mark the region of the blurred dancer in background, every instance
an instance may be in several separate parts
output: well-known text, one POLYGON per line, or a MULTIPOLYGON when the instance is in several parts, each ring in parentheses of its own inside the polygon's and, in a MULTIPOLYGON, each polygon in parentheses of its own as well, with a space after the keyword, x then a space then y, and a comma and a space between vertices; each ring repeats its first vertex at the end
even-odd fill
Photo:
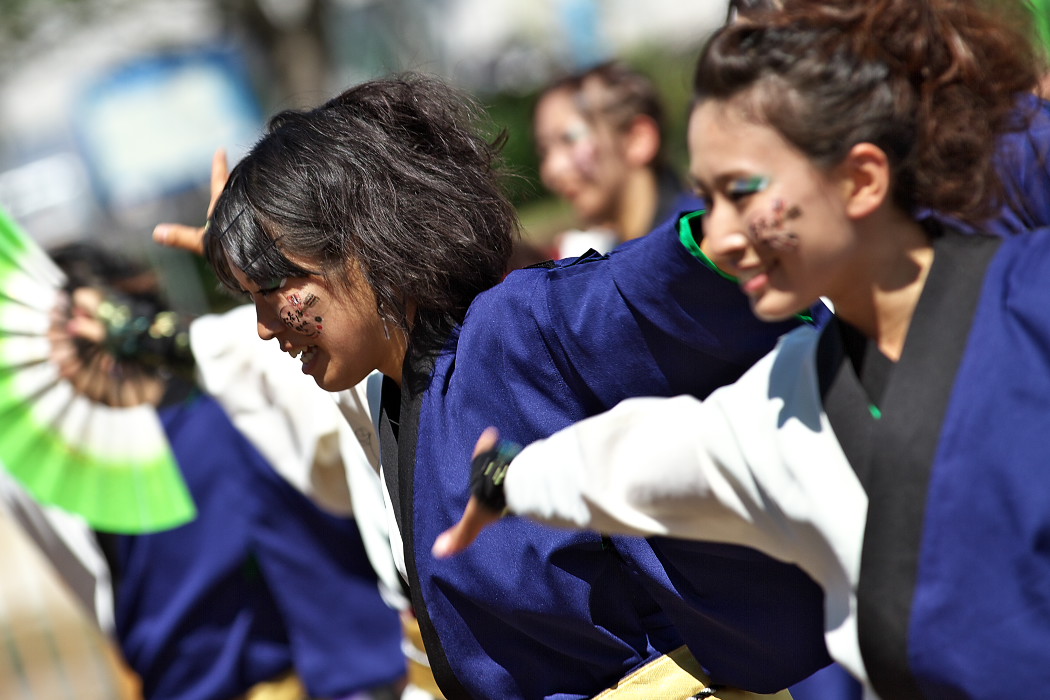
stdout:
POLYGON ((541 91, 533 112, 533 134, 539 158, 541 181, 550 191, 571 204, 580 228, 560 234, 554 241, 554 258, 577 256, 592 248, 603 254, 623 242, 643 236, 677 212, 699 208, 700 203, 685 186, 667 160, 664 150, 664 107, 655 85, 648 77, 620 62, 610 62, 556 80, 541 91))

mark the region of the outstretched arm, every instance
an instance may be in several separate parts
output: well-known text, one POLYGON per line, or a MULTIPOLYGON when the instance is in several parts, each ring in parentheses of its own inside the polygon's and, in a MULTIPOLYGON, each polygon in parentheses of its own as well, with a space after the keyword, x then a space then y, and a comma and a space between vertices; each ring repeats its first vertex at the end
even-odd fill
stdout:
MULTIPOLYGON (((589 418, 525 448, 510 464, 503 481, 508 511, 560 526, 634 535, 657 535, 721 541, 751 545, 782 556, 782 524, 768 509, 770 496, 753 475, 721 410, 687 396, 669 399, 630 399, 604 414, 589 418)), ((482 529, 499 518, 500 513, 481 504, 477 487, 461 521, 436 540, 434 554, 447 557, 468 547, 482 529)), ((497 436, 491 429, 481 436, 475 454, 491 447, 497 436)))

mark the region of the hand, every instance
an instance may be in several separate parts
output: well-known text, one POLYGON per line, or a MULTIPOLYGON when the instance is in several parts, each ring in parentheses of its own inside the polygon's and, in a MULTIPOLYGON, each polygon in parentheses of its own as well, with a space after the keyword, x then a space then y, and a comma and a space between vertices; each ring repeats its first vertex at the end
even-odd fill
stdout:
POLYGON ((107 332, 106 324, 98 317, 98 310, 105 298, 102 289, 83 287, 73 291, 71 300, 66 300, 55 310, 49 335, 52 346, 51 360, 57 365, 60 376, 69 381, 76 392, 93 401, 112 406, 133 406, 145 403, 157 404, 162 396, 163 386, 161 381, 134 363, 120 361, 104 348, 107 332))
MULTIPOLYGON (((462 552, 476 539, 483 529, 499 520, 502 514, 482 505, 475 496, 471 496, 463 515, 458 523, 438 536, 432 549, 433 555, 438 558, 446 558, 462 552)), ((474 448, 473 457, 492 449, 498 444, 499 433, 496 429, 490 427, 483 432, 474 448)))
MULTIPOLYGON (((204 245, 205 227, 196 227, 184 224, 162 223, 156 226, 153 232, 153 240, 160 244, 184 250, 200 255, 204 255, 204 245)), ((221 148, 214 153, 212 164, 211 179, 211 198, 207 213, 209 219, 228 178, 229 172, 227 156, 225 150, 221 148)))
POLYGON ((102 290, 89 287, 75 289, 71 296, 63 295, 59 305, 53 311, 49 336, 51 343, 51 359, 58 367, 60 376, 73 380, 86 370, 86 357, 89 349, 102 345, 106 336, 105 324, 95 315, 104 297, 102 290))
POLYGON ((98 310, 105 297, 101 289, 91 287, 82 287, 74 290, 72 296, 72 308, 71 317, 65 327, 71 336, 100 346, 106 340, 106 327, 104 323, 98 316, 98 310))

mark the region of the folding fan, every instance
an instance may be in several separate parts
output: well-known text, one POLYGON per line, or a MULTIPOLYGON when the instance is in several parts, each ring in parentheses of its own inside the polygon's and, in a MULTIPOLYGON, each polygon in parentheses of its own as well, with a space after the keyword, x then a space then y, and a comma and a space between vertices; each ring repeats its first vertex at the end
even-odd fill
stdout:
POLYGON ((127 408, 110 407, 78 393, 53 361, 49 331, 64 302, 64 274, 37 244, 25 234, 6 213, 0 209, 0 466, 18 480, 37 500, 80 515, 96 530, 136 535, 172 528, 194 519, 196 512, 156 412, 149 403, 127 408))

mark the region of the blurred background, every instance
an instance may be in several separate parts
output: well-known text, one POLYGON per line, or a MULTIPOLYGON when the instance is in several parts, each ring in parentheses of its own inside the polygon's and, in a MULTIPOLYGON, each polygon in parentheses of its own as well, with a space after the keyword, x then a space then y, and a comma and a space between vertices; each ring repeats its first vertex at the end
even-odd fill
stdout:
POLYGON ((222 145, 233 163, 254 143, 266 118, 282 108, 314 106, 358 81, 395 71, 415 70, 438 74, 477 96, 488 109, 495 127, 510 131, 506 156, 519 175, 512 194, 522 213, 527 237, 542 242, 563 226, 569 211, 545 193, 539 183, 529 125, 535 90, 557 72, 582 68, 618 56, 656 80, 669 107, 670 152, 685 160, 684 127, 692 65, 703 39, 726 18, 726 1, 630 0, 0 0, 0 203, 44 246, 98 236, 145 257, 165 271, 171 301, 192 313, 213 305, 212 286, 198 261, 152 244, 149 233, 159 221, 204 222, 211 155, 222 145))
MULTIPOLYGON (((180 310, 199 314, 227 303, 200 259, 152 244, 151 231, 158 222, 203 223, 209 196, 210 161, 216 148, 225 146, 233 163, 257 140, 266 118, 281 109, 314 106, 359 81, 395 71, 414 70, 438 74, 478 97, 492 119, 492 131, 508 130, 506 156, 517 177, 511 194, 521 213, 527 239, 543 244, 572 221, 571 211, 541 188, 531 136, 531 112, 537 89, 557 73, 584 68, 616 56, 656 80, 668 109, 669 153, 679 166, 685 163, 684 131, 692 67, 702 41, 726 16, 726 0, 202 0, 0 0, 0 204, 45 248, 79 240, 96 240, 143 258, 161 271, 169 298, 180 310)), ((108 645, 20 531, 0 513, 0 550, 4 558, 0 587, 0 697, 4 700, 111 700, 136 697, 108 645)))

